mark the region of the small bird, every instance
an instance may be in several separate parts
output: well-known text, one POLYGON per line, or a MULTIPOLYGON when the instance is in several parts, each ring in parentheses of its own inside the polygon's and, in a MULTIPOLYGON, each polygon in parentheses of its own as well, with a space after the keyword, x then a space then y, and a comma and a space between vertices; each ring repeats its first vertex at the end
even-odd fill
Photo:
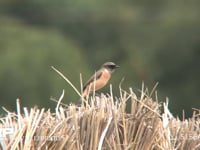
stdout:
POLYGON ((91 77, 86 83, 83 88, 82 95, 81 93, 82 98, 83 98, 87 95, 93 91, 95 91, 100 89, 106 85, 115 69, 119 67, 119 66, 112 62, 108 62, 104 63, 98 71, 92 76, 91 77))

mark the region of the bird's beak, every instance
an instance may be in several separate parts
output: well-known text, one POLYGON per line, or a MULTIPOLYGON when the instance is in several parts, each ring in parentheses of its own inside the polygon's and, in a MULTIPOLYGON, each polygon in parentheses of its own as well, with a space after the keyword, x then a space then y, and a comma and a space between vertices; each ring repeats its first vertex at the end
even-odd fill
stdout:
POLYGON ((117 65, 114 67, 118 68, 121 66, 117 65))

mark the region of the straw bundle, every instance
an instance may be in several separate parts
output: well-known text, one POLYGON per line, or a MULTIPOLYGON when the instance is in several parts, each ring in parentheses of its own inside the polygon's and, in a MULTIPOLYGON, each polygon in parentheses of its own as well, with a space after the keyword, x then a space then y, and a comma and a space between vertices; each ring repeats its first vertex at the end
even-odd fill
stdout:
POLYGON ((200 149, 200 134, 199 124, 200 126, 199 114, 195 114, 192 118, 182 121, 178 118, 174 118, 169 111, 167 102, 162 105, 148 96, 146 90, 142 90, 139 99, 135 94, 131 88, 129 92, 120 90, 120 98, 113 98, 112 93, 108 95, 93 96, 88 99, 91 103, 78 107, 74 104, 72 104, 65 106, 60 103, 64 96, 64 92, 59 100, 54 114, 49 110, 34 108, 29 109, 25 108, 20 108, 20 103, 17 99, 17 112, 13 113, 6 110, 7 114, 5 117, 1 118, 0 128, 6 129, 8 128, 13 129, 13 133, 3 135, 0 142, 1 146, 1 149, 24 150, 46 150, 61 149, 72 150, 127 150, 151 150, 169 150, 178 149, 182 150, 189 149, 200 149), (129 113, 126 109, 129 100, 131 107, 129 113))

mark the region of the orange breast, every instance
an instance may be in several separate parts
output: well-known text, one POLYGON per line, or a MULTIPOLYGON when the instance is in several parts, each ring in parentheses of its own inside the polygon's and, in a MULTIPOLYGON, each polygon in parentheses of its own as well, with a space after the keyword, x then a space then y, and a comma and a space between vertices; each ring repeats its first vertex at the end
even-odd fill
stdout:
POLYGON ((100 89, 106 85, 110 78, 110 73, 106 70, 105 69, 102 75, 100 79, 99 77, 98 81, 97 79, 95 85, 95 90, 96 90, 100 89))
POLYGON ((91 92, 95 90, 95 91, 100 89, 106 85, 109 80, 111 75, 110 74, 105 68, 103 71, 103 73, 100 78, 95 81, 90 83, 90 84, 82 94, 83 97, 90 93, 91 92))
POLYGON ((94 82, 91 84, 90 85, 91 90, 90 91, 96 90, 95 91, 100 89, 105 86, 110 78, 110 73, 105 69, 104 68, 102 76, 94 82), (94 87, 94 83, 95 85, 95 90, 94 87))

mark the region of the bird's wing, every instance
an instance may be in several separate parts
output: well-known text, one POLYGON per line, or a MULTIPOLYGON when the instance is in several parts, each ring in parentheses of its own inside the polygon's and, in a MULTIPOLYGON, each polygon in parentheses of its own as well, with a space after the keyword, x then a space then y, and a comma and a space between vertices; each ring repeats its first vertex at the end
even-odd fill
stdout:
POLYGON ((94 80, 98 80, 102 75, 104 73, 102 71, 98 72, 100 71, 97 72, 88 80, 83 88, 83 92, 85 90, 88 85, 90 85, 90 82, 91 84, 94 80))

